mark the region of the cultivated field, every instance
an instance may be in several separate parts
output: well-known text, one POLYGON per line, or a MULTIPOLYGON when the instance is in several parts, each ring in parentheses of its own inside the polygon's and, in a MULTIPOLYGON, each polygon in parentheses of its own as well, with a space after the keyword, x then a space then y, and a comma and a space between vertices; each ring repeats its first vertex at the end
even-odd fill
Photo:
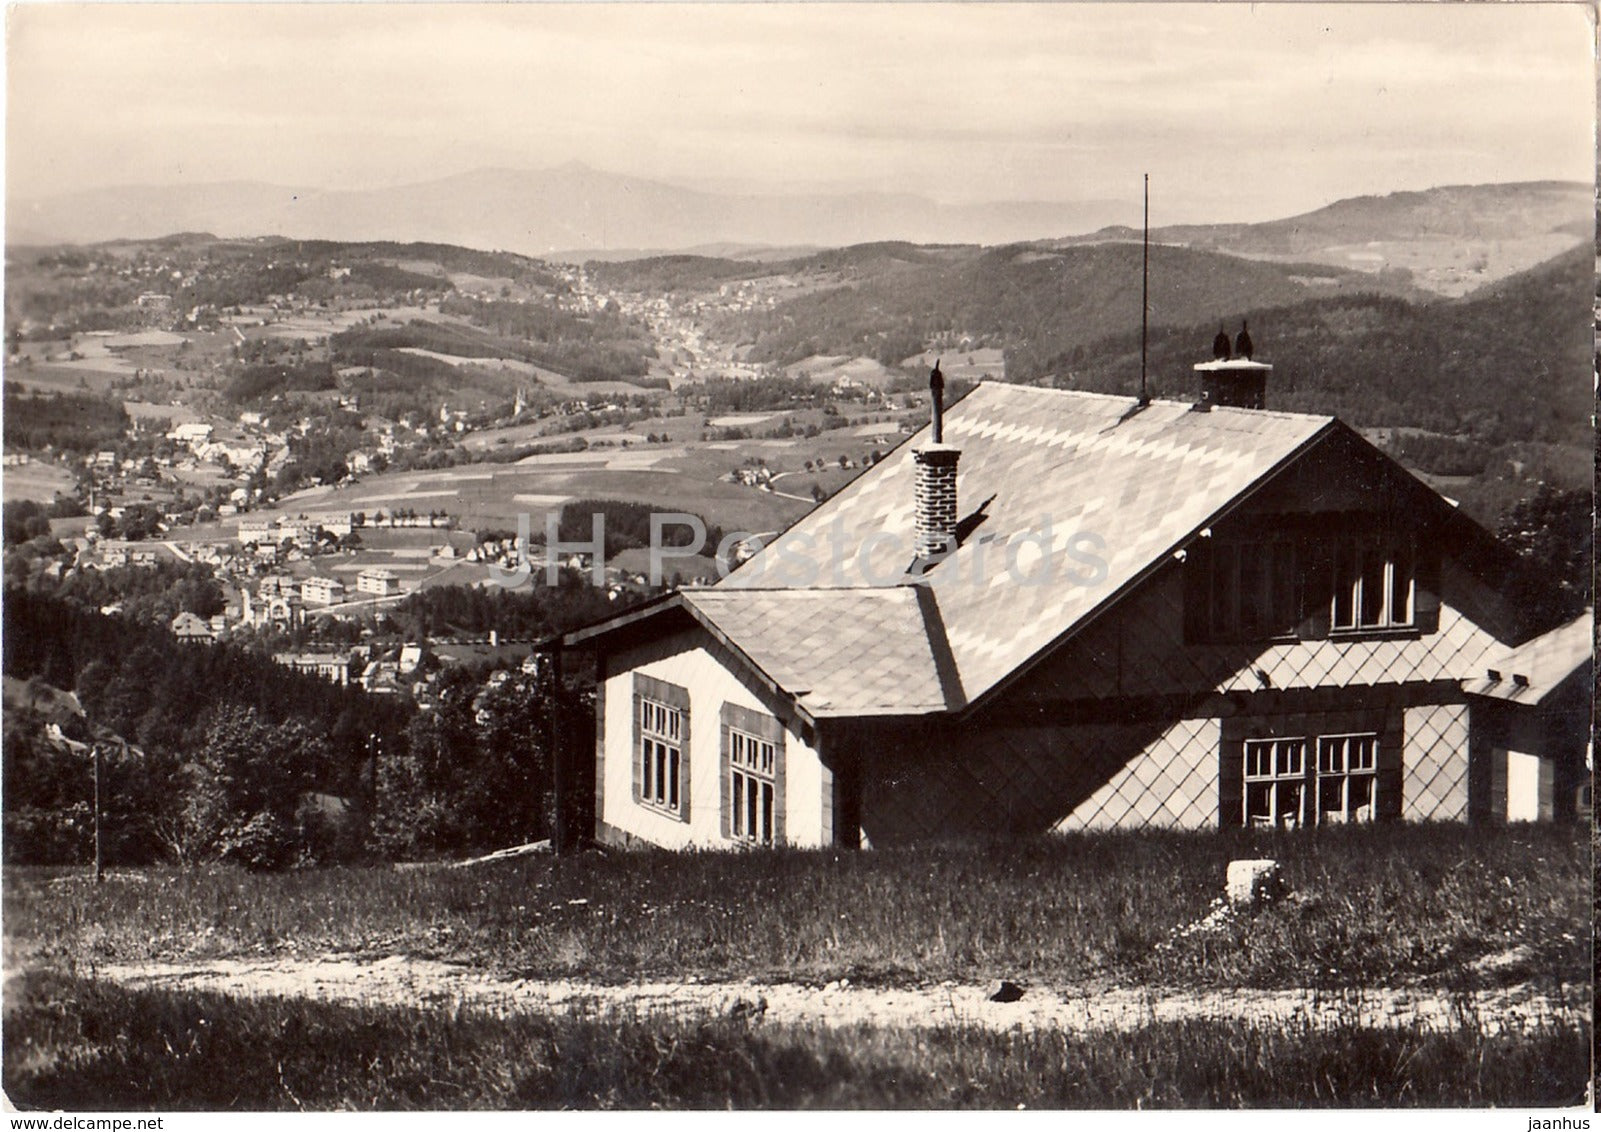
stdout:
POLYGON ((72 473, 59 465, 37 461, 6 468, 0 472, 0 483, 3 487, 4 502, 23 500, 51 501, 57 494, 72 495, 77 481, 72 473))
POLYGON ((450 868, 321 870, 264 877, 219 870, 116 873, 97 888, 79 870, 6 870, 6 1092, 22 1104, 136 1108, 921 1106, 1532 1105, 1577 1103, 1589 1075, 1589 842, 1577 828, 1415 826, 1325 830, 1315 835, 1119 834, 916 850, 594 854, 450 868), (1228 859, 1266 854, 1282 861, 1286 894, 1256 912, 1220 913, 1216 901, 1228 859), (1122 1002, 1126 1017, 1064 1023, 1077 1004, 1122 1002), (1018 1003, 991 1004, 986 994, 1004 978, 1025 988, 1018 1003))
POLYGON ((764 531, 782 528, 810 509, 811 501, 801 502, 670 466, 678 453, 665 449, 618 449, 536 458, 530 463, 469 465, 433 472, 390 473, 368 477, 350 487, 310 489, 284 498, 273 510, 291 515, 327 511, 391 511, 396 507, 448 511, 463 530, 491 527, 514 529, 519 515, 530 514, 536 530, 542 530, 544 513, 575 497, 637 501, 660 510, 700 514, 728 529, 764 531))

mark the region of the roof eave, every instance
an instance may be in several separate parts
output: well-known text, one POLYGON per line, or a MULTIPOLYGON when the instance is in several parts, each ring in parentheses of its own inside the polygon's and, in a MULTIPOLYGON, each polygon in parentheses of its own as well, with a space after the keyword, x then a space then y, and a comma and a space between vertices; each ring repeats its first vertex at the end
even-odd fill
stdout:
POLYGON ((836 709, 817 705, 813 705, 806 709, 810 722, 868 718, 879 720, 898 718, 925 718, 949 713, 949 709, 943 705, 885 705, 836 709))
POLYGON ((670 609, 684 604, 681 593, 674 592, 657 598, 608 617, 545 639, 538 644, 559 642, 565 648, 579 647, 598 640, 644 620, 665 613, 670 609))
POLYGON ((683 612, 727 650, 773 695, 789 705, 806 724, 815 726, 818 718, 797 698, 805 692, 792 692, 784 688, 768 673, 728 634, 681 592, 676 592, 624 612, 536 644, 535 651, 541 651, 541 644, 559 642, 564 647, 602 647, 605 640, 653 619, 683 612))

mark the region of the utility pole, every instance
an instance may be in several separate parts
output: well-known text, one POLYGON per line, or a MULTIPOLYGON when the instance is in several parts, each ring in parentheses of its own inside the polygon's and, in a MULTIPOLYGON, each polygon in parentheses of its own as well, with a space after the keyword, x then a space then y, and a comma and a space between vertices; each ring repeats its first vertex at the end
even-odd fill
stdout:
POLYGON ((93 809, 94 869, 94 878, 96 883, 103 883, 104 877, 103 858, 102 815, 103 747, 101 742, 97 741, 92 744, 93 758, 93 782, 94 786, 93 809))
POLYGON ((377 733, 369 733, 367 741, 367 748, 369 768, 369 805, 371 814, 376 814, 378 802, 378 763, 381 740, 377 733))
POLYGON ((559 856, 564 852, 566 827, 564 779, 563 769, 564 753, 560 722, 563 685, 560 638, 553 647, 551 665, 552 687, 549 703, 551 743, 552 783, 555 805, 555 815, 552 846, 554 855, 559 856))

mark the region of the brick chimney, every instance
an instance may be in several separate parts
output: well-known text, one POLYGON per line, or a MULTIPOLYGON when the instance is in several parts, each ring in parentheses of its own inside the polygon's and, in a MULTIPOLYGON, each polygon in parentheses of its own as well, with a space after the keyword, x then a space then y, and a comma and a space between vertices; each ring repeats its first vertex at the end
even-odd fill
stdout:
POLYGON ((1266 391, 1267 377, 1273 366, 1252 360, 1253 345, 1247 327, 1243 326, 1231 349, 1226 332, 1220 331, 1213 344, 1214 360, 1194 365, 1193 369, 1201 375, 1201 398, 1195 409, 1202 411, 1218 406, 1260 410, 1266 408, 1266 391))
POLYGON ((913 451, 915 467, 915 555, 920 561, 954 549, 958 519, 957 472, 960 450, 943 442, 943 402, 944 380, 937 361, 930 375, 932 410, 931 442, 913 451))

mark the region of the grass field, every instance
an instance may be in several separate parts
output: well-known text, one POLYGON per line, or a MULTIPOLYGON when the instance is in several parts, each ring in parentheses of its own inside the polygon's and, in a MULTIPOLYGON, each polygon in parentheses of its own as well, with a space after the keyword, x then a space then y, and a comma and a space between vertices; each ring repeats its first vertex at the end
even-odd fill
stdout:
POLYGON ((54 975, 25 979, 5 999, 4 1087, 17 1108, 86 1111, 726 1108, 1199 1108, 1355 1106, 1455 1107, 1572 1105, 1582 1100, 1588 1066, 1588 1028, 1552 1025, 1491 1033, 1471 1017, 1450 1029, 1375 1030, 1342 1025, 1265 1027, 1243 1022, 1200 1021, 1149 1025, 1126 1033, 994 1032, 961 1025, 927 1030, 763 1024, 743 1018, 661 1019, 496 1014, 457 1007, 400 1009, 128 990, 90 980, 54 975))
POLYGON ((57 464, 33 461, 27 464, 5 468, 0 474, 4 502, 31 500, 49 503, 58 494, 73 495, 76 481, 73 473, 57 464))
POLYGON ((588 854, 559 861, 527 859, 468 870, 333 869, 261 876, 229 871, 152 870, 94 885, 58 870, 6 869, 3 916, 9 955, 19 962, 80 970, 95 962, 346 951, 462 960, 506 974, 616 981, 653 977, 910 985, 1011 978, 1042 986, 1106 984, 1211 987, 1506 986, 1537 979, 1579 987, 1590 982, 1590 848, 1583 834, 1572 828, 1441 826, 1354 827, 1304 835, 1150 833, 1081 835, 1024 843, 845 853, 826 852, 588 854), (1211 912, 1228 859, 1257 856, 1279 858, 1290 892, 1284 901, 1202 932, 1185 930, 1211 912))
POLYGON ((861 852, 623 853, 515 860, 463 869, 370 867, 253 875, 225 869, 115 872, 97 887, 81 868, 4 870, 6 964, 4 1088, 18 1107, 77 1109, 744 1108, 1061 1108, 1572 1105, 1581 1102, 1589 1071, 1590 1025, 1575 1013, 1481 1015, 1473 988, 1537 988, 1568 1003, 1588 1001, 1591 898, 1589 838, 1578 827, 1356 826, 1310 833, 1098 834, 1018 843, 861 852), (816 1021, 722 1007, 703 1013, 588 1006, 541 1011, 409 988, 402 998, 335 1002, 123 985, 94 977, 97 968, 235 956, 249 967, 330 953, 361 961, 394 955, 451 960, 506 977, 621 983, 650 979, 901 988, 1016 980, 1037 991, 1096 995, 1114 988, 1326 988, 1340 1005, 1332 1015, 1207 1014, 1170 1022, 1142 1014, 1121 1028, 987 1027, 977 1018, 909 1025, 857 1018, 816 1021), (1227 860, 1272 855, 1283 867, 1287 893, 1258 911, 1211 918, 1227 860), (1447 995, 1452 1009, 1433 1021, 1371 1026, 1351 1004, 1384 987, 1447 995))
POLYGON ((698 474, 658 468, 617 469, 603 466, 606 454, 596 453, 576 466, 560 463, 545 465, 468 465, 436 472, 389 473, 368 477, 348 488, 316 488, 287 497, 272 511, 287 513, 365 510, 369 516, 378 508, 411 507, 423 512, 436 508, 449 511, 463 531, 492 526, 514 529, 519 514, 531 513, 536 531, 542 529, 543 511, 575 497, 637 501, 660 510, 697 513, 728 530, 766 531, 782 528, 809 510, 812 505, 698 474))

